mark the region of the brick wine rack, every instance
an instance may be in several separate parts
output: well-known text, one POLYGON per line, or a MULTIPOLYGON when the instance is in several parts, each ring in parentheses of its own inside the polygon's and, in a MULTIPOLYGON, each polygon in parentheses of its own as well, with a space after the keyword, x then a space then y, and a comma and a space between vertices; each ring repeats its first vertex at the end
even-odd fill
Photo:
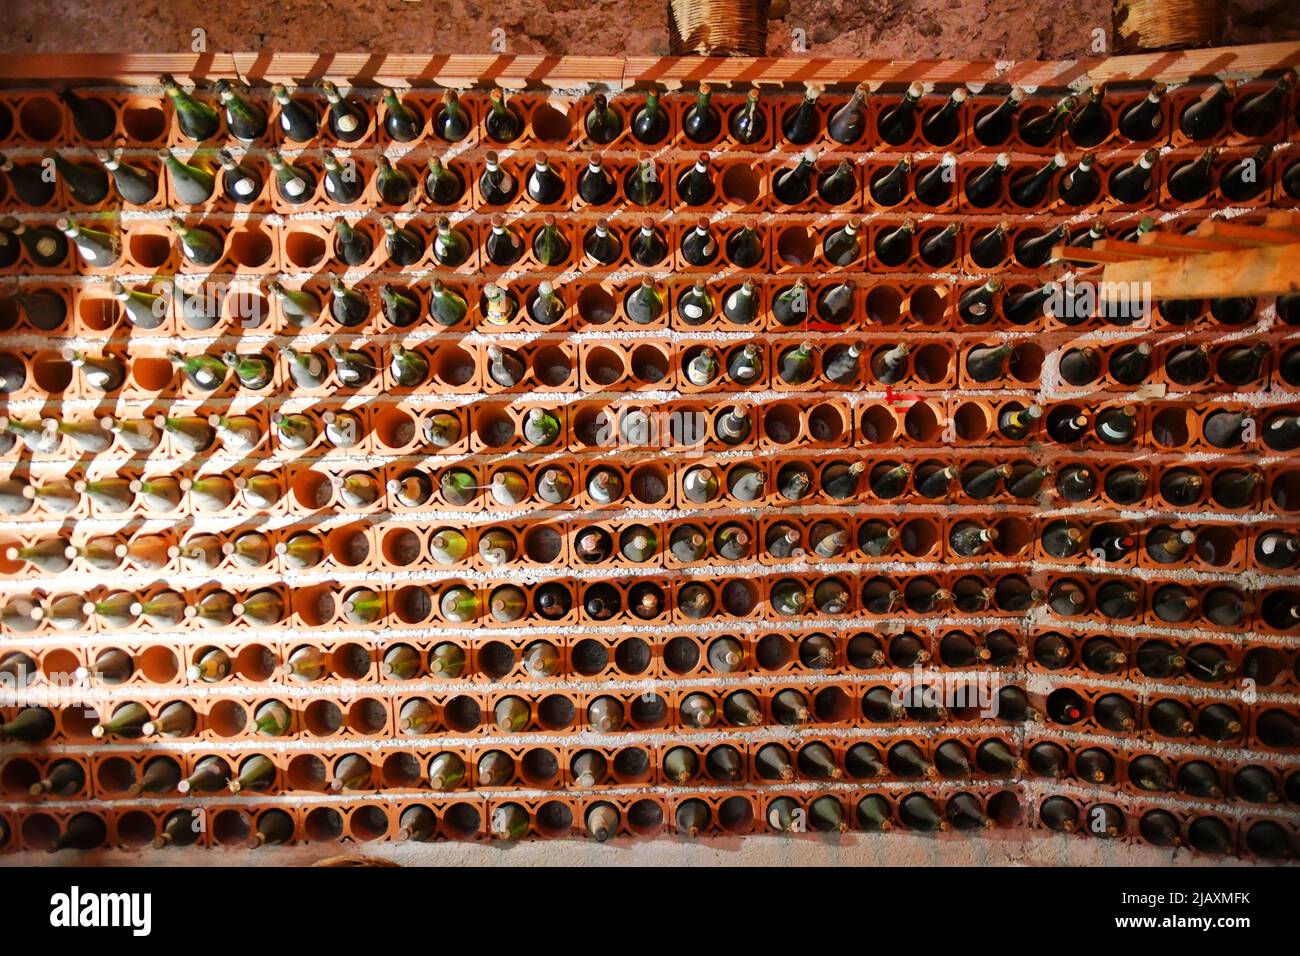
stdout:
POLYGON ((1227 219, 1300 233, 1300 47, 1279 45, 1066 63, 912 63, 815 60, 260 56, 15 58, 0 65, 0 678, 0 851, 262 845, 400 840, 629 839, 839 831, 1060 832, 1264 861, 1294 860, 1300 841, 1300 295, 1164 300, 1133 308, 1093 297, 1102 269, 1069 250, 1227 219))

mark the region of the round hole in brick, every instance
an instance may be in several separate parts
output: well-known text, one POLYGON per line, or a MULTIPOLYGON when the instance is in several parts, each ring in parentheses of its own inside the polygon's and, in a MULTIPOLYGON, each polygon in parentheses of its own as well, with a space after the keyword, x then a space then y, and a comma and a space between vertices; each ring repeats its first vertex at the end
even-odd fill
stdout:
POLYGON ((95 331, 105 331, 114 327, 120 319, 121 313, 118 302, 114 299, 102 297, 82 297, 77 306, 78 316, 87 327, 95 331))
POLYGON ((27 796, 30 787, 41 779, 41 773, 34 763, 24 758, 14 758, 5 763, 0 771, 0 785, 5 793, 14 796, 27 796))
POLYGON ((271 649, 264 644, 254 643, 246 645, 240 649, 235 658, 234 665, 236 673, 243 679, 258 682, 267 681, 276 671, 276 658, 271 649))
POLYGON ((171 385, 175 374, 173 366, 169 360, 162 358, 152 358, 136 357, 129 362, 132 378, 137 386, 146 391, 161 392, 167 389, 171 385))
POLYGON ((553 782, 560 771, 558 761, 552 752, 542 748, 534 748, 525 752, 521 760, 521 771, 525 782, 537 786, 544 786, 553 782))
POLYGON ((511 443, 516 433, 514 421, 504 409, 484 409, 475 415, 475 432, 481 442, 489 448, 502 448, 511 443))
POLYGON ((964 441, 970 441, 982 439, 988 434, 990 427, 990 416, 986 409, 975 403, 968 402, 960 405, 955 412, 953 419, 955 430, 959 438, 964 441))
POLYGON ((87 708, 65 708, 58 716, 66 735, 82 740, 92 740, 92 730, 98 719, 95 710, 87 708))
POLYGON ((557 730, 572 727, 576 714, 575 706, 570 699, 560 694, 551 694, 541 700, 537 708, 538 720, 546 730, 557 730))
MULTIPOLYGON (((18 323, 21 314, 21 310, 16 299, 12 296, 0 297, 0 331, 7 331, 13 329, 18 323)), ((105 301, 116 301, 114 300, 100 300, 105 301)))
POLYGON ((939 286, 923 285, 914 290, 907 302, 912 317, 923 325, 939 325, 948 311, 948 296, 939 286))
POLYGON ((472 806, 463 802, 450 804, 444 815, 441 828, 444 834, 454 839, 464 839, 474 836, 479 832, 481 825, 481 817, 478 811, 472 806))
POLYGON ((1300 510, 1300 470, 1290 470, 1278 474, 1274 479, 1271 486, 1270 496, 1275 505, 1285 511, 1295 511, 1300 510))
POLYGON ((246 708, 240 702, 228 700, 223 700, 215 703, 209 712, 208 718, 206 722, 207 728, 223 738, 228 738, 236 736, 242 733, 247 724, 248 716, 246 708))
POLYGON ((559 800, 552 800, 544 803, 538 808, 535 814, 535 824, 538 832, 548 837, 561 837, 570 833, 573 826, 573 814, 569 807, 559 800))
POLYGON ((822 403, 813 407, 808 415, 808 429, 811 436, 816 442, 834 442, 843 436, 846 426, 844 412, 838 407, 828 403, 822 403))
POLYGON ((326 506, 333 497, 333 487, 327 475, 309 469, 298 473, 293 480, 292 488, 294 496, 301 507, 311 510, 315 510, 326 506))
POLYGON ((1032 543, 1034 539, 1034 534, 1030 525, 1021 518, 1009 517, 996 522, 993 526, 999 535, 993 549, 999 554, 1010 557, 1023 553, 1032 543))
POLYGON ((562 552, 563 542, 562 535, 549 525, 533 525, 525 533, 523 539, 523 549, 525 554, 531 561, 541 564, 550 564, 556 561, 562 552))
POLYGON ((381 542, 381 550, 386 562, 391 565, 404 567, 410 565, 419 558, 421 551, 419 535, 407 528, 387 529, 381 542))
POLYGON ((759 197, 761 188, 760 178, 753 165, 743 162, 730 165, 723 174, 721 178, 722 193, 729 202, 739 205, 749 206, 756 202, 759 197))
POLYGON ((1230 527, 1218 526, 1205 526, 1197 531, 1194 546, 1195 553, 1203 562, 1216 567, 1222 567, 1232 563, 1240 537, 1237 531, 1230 527))
POLYGON ((763 422, 764 431, 768 439, 777 444, 785 445, 793 443, 800 436, 801 428, 799 409, 791 404, 778 402, 771 405, 765 412, 763 422))
POLYGON ((531 120, 534 134, 540 141, 548 143, 566 143, 573 128, 573 117, 550 103, 544 102, 535 107, 532 112, 531 120))
POLYGON ((344 642, 328 653, 328 669, 343 680, 361 680, 369 675, 371 668, 371 654, 362 644, 354 642, 344 642))
POLYGON ((243 329, 253 329, 261 327, 270 316, 270 305, 268 300, 257 291, 244 287, 240 287, 231 291, 225 303, 225 314, 243 329))
POLYGON ((32 379, 40 390, 50 393, 61 393, 70 385, 74 368, 54 353, 39 353, 32 361, 32 379))
POLYGON ((261 229, 250 227, 233 232, 229 239, 229 254, 235 264, 248 268, 261 267, 271 260, 274 250, 274 245, 270 236, 261 229))
POLYGON ((739 796, 733 796, 724 800, 718 808, 718 820, 721 827, 727 832, 740 834, 747 833, 752 829, 754 818, 753 806, 746 798, 739 796))
POLYGON ((394 593, 392 607, 393 612, 402 623, 412 625, 427 621, 433 614, 434 602, 429 589, 421 585, 408 585, 400 588, 394 593))
POLYGON ((54 99, 47 97, 33 97, 20 108, 18 116, 20 126, 27 138, 39 142, 50 142, 60 133, 62 126, 62 109, 54 99))
POLYGON ((359 733, 367 735, 378 734, 386 728, 387 720, 387 711, 379 700, 372 698, 362 698, 351 705, 348 710, 347 723, 350 728, 359 733))
POLYGON ((135 769, 131 762, 121 757, 110 757, 100 763, 96 775, 98 789, 105 794, 125 794, 136 779, 135 769))
POLYGON ((615 429, 609 422, 609 417, 604 409, 588 407, 579 408, 573 419, 573 435, 583 444, 595 447, 609 444, 618 435, 615 429))
POLYGON ((942 430, 938 417, 933 407, 929 403, 920 402, 911 406, 904 415, 904 427, 908 436, 914 440, 929 442, 935 441, 939 436, 942 430))
POLYGON ((810 262, 815 255, 816 245, 814 237, 807 228, 797 226, 791 226, 782 230, 777 236, 776 251, 781 262, 790 266, 802 266, 810 262))
POLYGON ((1257 647, 1246 653, 1243 664, 1242 674, 1262 686, 1269 686, 1279 683, 1287 674, 1287 663, 1285 655, 1271 647, 1257 647))
POLYGON ((161 139, 166 132, 167 120, 166 114, 161 108, 153 106, 127 105, 122 112, 122 125, 129 141, 140 143, 150 143, 161 139))
POLYGON ((308 842, 333 842, 338 840, 344 832, 344 825, 342 815, 334 808, 318 807, 308 812, 304 821, 304 832, 308 842))
POLYGON ((28 849, 52 850, 60 831, 60 825, 51 815, 41 812, 28 815, 21 821, 21 829, 23 841, 28 849))
POLYGON ((1042 348, 1035 343, 1020 343, 1014 347, 1008 368, 1011 376, 1018 381, 1027 383, 1038 381, 1044 357, 1042 348))
POLYGON ((62 681, 66 682, 71 680, 79 665, 78 659, 74 653, 67 649, 56 649, 48 652, 40 658, 40 669, 47 679, 57 682, 62 681))
POLYGON ((336 562, 345 567, 356 567, 368 560, 370 548, 369 542, 365 535, 363 526, 358 523, 336 529, 329 533, 327 541, 330 554, 336 562))
POLYGON ((478 661, 479 669, 491 679, 500 679, 509 673, 516 665, 516 656, 514 650, 506 643, 499 641, 490 641, 483 646, 478 655, 478 661))
MULTIPOLYGON (((212 828, 213 836, 217 843, 224 846, 244 844, 251 834, 251 820, 243 811, 232 809, 218 811, 213 817, 212 828)), ((121 829, 119 824, 119 834, 121 829)))
POLYGON ((656 383, 663 380, 668 372, 668 359, 661 350, 649 345, 644 345, 636 348, 633 352, 631 358, 632 375, 640 382, 648 384, 656 383))
POLYGON ((405 410, 395 407, 388 407, 374 417, 374 432, 378 439, 387 449, 405 449, 416 437, 416 428, 414 418, 405 410))
POLYGON ((477 370, 474 357, 463 349, 455 346, 439 349, 436 367, 436 377, 444 383, 452 387, 462 387, 473 380, 477 370))
POLYGON ((1007 827, 1019 824, 1023 817, 1023 809, 1018 796, 1010 791, 1002 791, 992 795, 988 801, 986 809, 987 816, 1000 826, 1007 827))
POLYGON ((554 388, 565 384, 573 374, 573 364, 570 356, 558 346, 545 346, 535 352, 532 361, 532 367, 536 378, 542 385, 554 388))
POLYGON ((615 650, 615 659, 618 669, 626 675, 637 675, 643 673, 649 668, 652 654, 649 644, 640 638, 632 637, 619 642, 615 650))
POLYGON ((623 360, 621 355, 613 349, 602 347, 596 347, 588 350, 584 363, 584 371, 587 378, 596 385, 606 386, 612 384, 622 377, 624 370, 623 360))
POLYGON ((381 808, 374 806, 362 806, 351 813, 349 820, 349 831, 353 838, 367 842, 379 839, 387 835, 388 829, 388 817, 381 808))
POLYGON ((1175 407, 1162 409, 1153 417, 1150 430, 1152 439, 1159 445, 1169 448, 1183 447, 1187 442, 1190 434, 1187 410, 1175 407))
POLYGON ((653 464, 644 464, 637 467, 632 471, 629 484, 632 496, 640 504, 654 504, 663 500, 667 493, 668 487, 667 474, 661 466, 653 464))
POLYGON ((905 523, 900 530, 898 541, 898 545, 904 552, 913 557, 920 557, 930 554, 938 543, 939 535, 938 529, 933 521, 918 518, 905 523))
POLYGON ((14 122, 14 118, 12 110, 6 104, 0 104, 0 140, 7 139, 12 135, 14 122))
POLYGON ((615 753, 613 761, 613 769, 615 774, 621 782, 640 782, 648 779, 651 769, 651 761, 647 751, 637 747, 621 749, 615 753))
POLYGON ((459 732, 468 732, 478 728, 482 719, 482 711, 478 702, 467 696, 462 695, 453 698, 445 706, 443 712, 443 720, 451 730, 459 732))
POLYGON ((630 719, 637 727, 645 729, 666 727, 669 711, 667 701, 658 694, 650 693, 642 693, 632 700, 630 710, 630 719))
POLYGON ((887 285, 877 285, 867 294, 866 305, 868 320, 878 324, 892 324, 898 321, 902 311, 903 297, 902 292, 895 287, 887 285))
POLYGON ((723 585, 721 593, 721 603, 724 609, 730 614, 737 617, 749 615, 758 604, 758 594, 756 586, 747 580, 732 579, 723 585))
POLYGON ((828 722, 842 722, 849 719, 852 708, 851 698, 841 688, 831 687, 819 691, 814 698, 813 711, 818 720, 828 722))
POLYGON ((897 424, 894 414, 884 405, 868 405, 863 413, 862 422, 863 435, 866 440, 874 444, 884 444, 892 441, 896 434, 897 424))
POLYGON ((157 832, 155 821, 148 813, 138 810, 132 810, 124 813, 118 818, 116 828, 118 844, 129 847, 139 847, 151 844, 157 832))
POLYGON ((304 726, 311 735, 322 737, 327 737, 337 732, 343 725, 343 714, 338 705, 331 701, 323 700, 317 700, 308 704, 304 711, 304 726))
POLYGON ((577 310, 584 322, 591 325, 601 325, 610 321, 615 317, 617 306, 614 297, 602 287, 594 285, 581 290, 577 299, 577 310))
POLYGON ((147 269, 158 269, 169 261, 172 250, 172 244, 168 235, 149 232, 131 234, 128 240, 128 249, 131 259, 140 266, 147 269))
POLYGON ((916 376, 919 380, 928 384, 937 384, 942 382, 948 377, 952 361, 952 352, 947 348, 938 344, 929 344, 917 349, 913 354, 913 368, 916 376))
POLYGON ((697 642, 687 637, 675 637, 667 642, 663 651, 663 659, 669 670, 676 674, 685 674, 691 672, 698 666, 700 659, 700 648, 697 642))
POLYGON ((638 834, 645 835, 660 831, 664 823, 664 812, 662 807, 656 802, 650 799, 643 799, 635 802, 629 806, 627 813, 627 822, 629 829, 638 834))
POLYGON ((755 648, 755 658, 762 669, 774 671, 781 669, 793 659, 794 651, 793 641, 783 635, 777 634, 768 634, 760 638, 755 648))
POLYGON ((4 556, 7 548, 12 547, 20 547, 23 543, 16 539, 7 539, 0 542, 0 574, 9 575, 17 575, 22 569, 25 563, 21 560, 16 558, 11 560, 4 556))
POLYGON ((600 642, 589 638, 584 638, 575 644, 571 653, 573 667, 581 676, 593 676, 602 672, 609 665, 609 652, 607 646, 600 642))

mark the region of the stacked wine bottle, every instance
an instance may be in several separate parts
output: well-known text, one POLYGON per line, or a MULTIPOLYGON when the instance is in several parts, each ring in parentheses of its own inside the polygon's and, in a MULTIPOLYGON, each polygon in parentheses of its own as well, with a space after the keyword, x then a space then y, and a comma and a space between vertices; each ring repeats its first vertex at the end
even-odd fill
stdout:
POLYGON ((1300 231, 1300 112, 1293 71, 1257 77, 1039 88, 908 85, 557 92, 160 79, 155 87, 0 90, 0 679, 0 848, 12 851, 355 842, 931 831, 1066 833, 1259 860, 1292 860, 1300 846, 1300 295, 1123 303, 1094 295, 1101 271, 1077 250, 1222 218, 1300 231))

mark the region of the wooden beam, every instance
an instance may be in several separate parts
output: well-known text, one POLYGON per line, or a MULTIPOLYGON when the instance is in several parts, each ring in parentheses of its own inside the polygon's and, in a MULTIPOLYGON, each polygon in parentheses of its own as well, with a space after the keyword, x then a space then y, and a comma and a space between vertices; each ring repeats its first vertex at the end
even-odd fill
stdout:
POLYGON ((1169 254, 1150 244, 1112 239, 1106 239, 1094 243, 1093 250, 1104 253, 1113 253, 1124 258, 1109 261, 1122 261, 1126 259, 1137 259, 1168 258, 1169 254))
POLYGON ((1102 280, 1120 290, 1143 288, 1152 299, 1183 298, 1214 298, 1249 295, 1280 295, 1300 291, 1300 242, 1288 245, 1195 255, 1172 259, 1118 262, 1105 265, 1102 280))
POLYGON ((1300 230, 1300 211, 1282 210, 1269 211, 1265 218, 1264 225, 1269 228, 1300 230))
POLYGON ((1098 264, 1123 263, 1133 261, 1135 257, 1127 252, 1119 252, 1087 247, 1076 247, 1063 244, 1053 247, 1052 256, 1056 259, 1081 263, 1098 264))
POLYGON ((1206 220, 1196 227, 1196 235, 1211 238, 1219 238, 1243 246, 1251 247, 1258 246, 1285 245, 1300 241, 1300 234, 1284 229, 1277 229, 1224 220, 1206 220))
POLYGON ((1139 244, 1165 250, 1168 256, 1210 252, 1230 251, 1239 248, 1238 244, 1204 237, 1173 232, 1158 232, 1148 232, 1138 238, 1139 244))
POLYGON ((1300 64, 1300 42, 1287 42, 1058 61, 953 60, 926 61, 795 56, 776 58, 718 57, 630 57, 385 53, 184 53, 28 54, 0 57, 0 82, 10 86, 59 80, 151 85, 162 72, 200 81, 225 77, 298 82, 328 78, 344 84, 483 85, 563 89, 601 83, 616 88, 656 83, 672 88, 706 80, 720 86, 728 84, 796 87, 808 82, 844 88, 861 83, 906 85, 914 80, 937 85, 974 84, 1022 85, 1057 90, 1100 83, 1145 82, 1179 83, 1212 76, 1242 80, 1300 64))

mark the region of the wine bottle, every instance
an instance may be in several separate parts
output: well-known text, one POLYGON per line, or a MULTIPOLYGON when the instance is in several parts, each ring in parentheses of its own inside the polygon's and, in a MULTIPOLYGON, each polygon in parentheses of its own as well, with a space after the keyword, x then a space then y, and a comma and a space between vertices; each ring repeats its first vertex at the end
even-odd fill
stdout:
POLYGON ((218 111, 183 91, 171 75, 165 74, 160 77, 160 84, 171 101, 179 128, 187 138, 200 142, 216 136, 221 126, 221 118, 218 111))
POLYGON ((327 101, 326 125, 335 138, 344 143, 353 143, 363 139, 370 126, 370 116, 364 105, 355 96, 343 97, 333 82, 324 79, 319 85, 327 101))
POLYGON ((1228 119, 1228 104, 1232 97, 1232 90, 1225 82, 1217 82, 1203 93, 1197 100, 1184 107, 1178 118, 1179 128, 1183 135, 1194 142, 1212 138, 1224 127, 1228 119))
POLYGON ((633 116, 631 127, 632 134, 641 143, 647 145, 656 145, 667 137, 669 130, 669 121, 667 112, 660 103, 658 89, 652 88, 647 92, 645 101, 633 116))
POLYGON ((793 145, 800 146, 810 143, 815 139, 820 127, 820 122, 816 106, 816 102, 820 94, 820 88, 814 84, 806 84, 804 95, 798 104, 785 112, 782 119, 782 133, 787 142, 793 145))
POLYGON ((982 111, 977 117, 973 125, 973 131, 976 137, 983 146, 990 147, 1001 145, 1009 139, 1013 128, 1013 118, 1023 102, 1025 95, 1021 88, 1013 86, 1006 97, 995 106, 982 111))
POLYGON ((863 83, 856 88, 849 100, 833 111, 827 120, 827 133, 835 141, 844 145, 852 145, 857 143, 865 133, 867 109, 864 102, 870 91, 869 85, 863 83))

